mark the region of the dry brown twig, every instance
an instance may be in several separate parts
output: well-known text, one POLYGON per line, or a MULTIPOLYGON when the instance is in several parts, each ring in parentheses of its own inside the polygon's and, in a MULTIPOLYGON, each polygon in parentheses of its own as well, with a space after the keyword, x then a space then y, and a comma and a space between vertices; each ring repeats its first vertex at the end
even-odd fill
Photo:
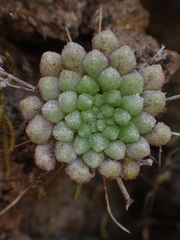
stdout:
POLYGON ((119 176, 118 178, 116 178, 117 183, 122 193, 124 198, 125 198, 126 202, 126 212, 130 206, 133 202, 134 200, 130 198, 129 193, 127 191, 127 189, 126 189, 122 180, 119 176))
POLYGON ((5 88, 9 86, 10 87, 18 88, 19 89, 23 89, 29 91, 35 92, 36 91, 36 87, 16 77, 11 74, 7 73, 4 69, 0 67, 0 89, 1 89, 5 88), (13 80, 16 84, 11 84, 11 83, 13 80), (15 85, 18 84, 23 85, 21 86, 15 85))
POLYGON ((160 171, 162 163, 162 146, 159 146, 159 154, 158 158, 159 170, 160 171))
POLYGON ((149 158, 145 159, 140 159, 139 162, 140 166, 152 166, 153 162, 153 159, 149 158))
POLYGON ((165 48, 165 45, 162 44, 160 50, 152 57, 148 63, 148 65, 153 63, 156 59, 157 58, 160 56, 161 56, 162 53, 165 48))
POLYGON ((168 153, 166 158, 165 159, 164 165, 163 168, 166 169, 167 168, 172 164, 180 160, 179 159, 178 157, 176 160, 172 160, 173 155, 178 154, 176 153, 180 152, 180 147, 179 146, 173 149, 168 153))
POLYGON ((110 207, 108 195, 107 190, 106 181, 105 183, 105 178, 103 177, 104 190, 106 203, 107 209, 108 212, 111 218, 117 226, 121 228, 123 230, 128 233, 129 233, 131 232, 127 229, 121 224, 117 221, 113 215, 110 207))
POLYGON ((102 22, 102 15, 103 11, 102 6, 100 6, 99 11, 99 19, 98 32, 99 34, 101 32, 102 22))
POLYGON ((22 191, 20 193, 7 207, 0 211, 0 215, 3 215, 5 213, 11 208, 18 203, 20 199, 24 196, 31 187, 33 185, 30 185, 22 191))
POLYGON ((166 98, 166 101, 170 101, 175 100, 180 98, 180 94, 179 94, 166 98))
POLYGON ((70 33, 68 28, 67 27, 66 25, 65 28, 67 36, 67 42, 72 42, 71 34, 70 33))

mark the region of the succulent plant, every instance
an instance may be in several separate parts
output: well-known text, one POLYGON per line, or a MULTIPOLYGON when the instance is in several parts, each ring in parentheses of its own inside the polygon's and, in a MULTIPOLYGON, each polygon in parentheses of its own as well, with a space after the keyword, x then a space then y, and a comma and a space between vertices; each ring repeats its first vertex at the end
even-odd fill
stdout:
POLYGON ((121 46, 115 34, 110 30, 106 30, 94 36, 92 40, 92 51, 86 53, 83 47, 76 43, 72 42, 68 42, 60 54, 48 51, 43 54, 40 63, 40 70, 42 77, 40 79, 37 87, 38 91, 38 96, 31 96, 21 101, 20 106, 21 111, 24 118, 29 121, 26 132, 31 141, 37 144, 35 151, 35 162, 37 166, 46 171, 52 170, 55 166, 56 161, 66 164, 66 172, 70 179, 80 184, 87 183, 97 172, 107 179, 115 179, 120 177, 126 180, 131 180, 138 176, 140 168, 140 159, 142 159, 150 154, 150 145, 159 146, 166 144, 171 138, 171 129, 163 123, 156 123, 156 116, 164 110, 166 102, 165 94, 161 90, 164 83, 164 75, 161 65, 154 65, 143 67, 137 67, 135 55, 132 49, 128 46, 121 46))

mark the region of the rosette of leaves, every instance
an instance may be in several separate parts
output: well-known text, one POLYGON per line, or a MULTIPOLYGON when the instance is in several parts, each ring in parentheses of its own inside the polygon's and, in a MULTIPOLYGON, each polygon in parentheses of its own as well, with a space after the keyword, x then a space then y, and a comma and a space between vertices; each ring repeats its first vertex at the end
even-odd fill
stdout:
POLYGON ((37 87, 39 95, 28 97, 21 101, 20 106, 23 117, 29 121, 26 132, 31 141, 37 144, 35 151, 35 162, 37 166, 46 171, 54 169, 57 161, 66 164, 66 172, 71 180, 81 184, 89 182, 96 172, 100 173, 104 178, 111 179, 122 178, 126 180, 130 180, 136 178, 139 173, 140 167, 140 160, 146 157, 150 154, 150 145, 159 146, 166 144, 171 138, 171 129, 163 123, 156 123, 156 116, 164 110, 166 102, 165 94, 161 90, 164 83, 164 75, 161 65, 153 65, 142 67, 137 67, 135 55, 132 49, 128 46, 121 46, 115 34, 110 30, 106 30, 94 36, 92 40, 92 51, 87 53, 82 46, 74 42, 68 42, 62 51, 61 55, 57 53, 48 51, 43 54, 40 63, 40 71, 42 76, 40 79, 37 87))

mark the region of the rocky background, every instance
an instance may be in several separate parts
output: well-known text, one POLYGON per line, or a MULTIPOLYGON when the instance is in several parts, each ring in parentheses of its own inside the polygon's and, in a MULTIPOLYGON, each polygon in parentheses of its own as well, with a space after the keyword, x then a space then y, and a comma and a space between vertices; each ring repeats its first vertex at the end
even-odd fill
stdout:
MULTIPOLYGON (((107 182, 110 204, 115 217, 131 231, 130 235, 124 232, 115 225, 107 214, 102 180, 99 175, 89 183, 83 186, 79 196, 75 199, 78 186, 70 181, 64 173, 63 166, 59 166, 52 172, 45 174, 35 167, 33 160, 34 144, 28 142, 24 131, 26 124, 19 113, 19 101, 32 93, 27 91, 8 87, 3 90, 4 101, 0 97, 0 108, 4 106, 15 130, 16 138, 15 149, 9 156, 11 171, 7 179, 7 157, 3 148, 3 141, 4 123, 0 120, 0 240, 98 240, 102 239, 125 240, 176 240, 180 239, 180 156, 179 137, 174 137, 162 150, 162 166, 159 170, 157 162, 160 149, 154 148, 152 154, 155 160, 153 167, 142 167, 140 176, 136 180, 129 182, 125 182, 127 189, 134 201, 127 213, 125 209, 125 202, 115 181, 107 182)), ((180 70, 178 71, 180 64, 180 29, 180 2, 173 0, 110 0, 10 0, 0 0, 0 64, 6 71, 23 80, 36 86, 40 76, 38 66, 42 53, 48 50, 60 52, 66 43, 67 36, 65 26, 69 29, 73 41, 80 43, 87 51, 91 49, 91 37, 98 31, 99 11, 101 5, 103 10, 102 29, 111 28, 117 35, 121 43, 130 45, 135 52, 139 65, 150 60, 160 48, 162 43, 167 47, 156 61, 162 65, 166 78, 167 84, 163 87, 168 96, 180 94, 180 70)), ((180 103, 178 99, 167 104, 167 108, 163 115, 159 116, 159 120, 163 121, 171 127, 172 131, 180 132, 180 103)))

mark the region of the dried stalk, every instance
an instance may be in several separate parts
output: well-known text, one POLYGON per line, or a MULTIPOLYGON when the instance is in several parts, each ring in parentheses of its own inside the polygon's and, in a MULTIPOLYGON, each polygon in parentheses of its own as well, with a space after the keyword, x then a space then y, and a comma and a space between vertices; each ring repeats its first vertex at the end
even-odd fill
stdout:
POLYGON ((17 204, 17 203, 23 196, 31 187, 32 186, 29 186, 23 190, 17 197, 17 198, 14 199, 13 202, 12 202, 5 208, 1 211, 0 210, 0 215, 3 215, 5 213, 11 208, 15 205, 17 204))
POLYGON ((124 198, 125 198, 126 202, 126 212, 130 206, 133 202, 134 200, 130 198, 129 194, 126 189, 123 182, 122 183, 122 179, 119 177, 117 178, 116 179, 117 183, 122 193, 124 198))
POLYGON ((107 192, 107 188, 104 176, 103 178, 104 189, 106 204, 107 206, 107 210, 111 218, 117 226, 121 228, 123 230, 128 233, 129 233, 131 232, 127 229, 116 220, 111 211, 110 204, 109 205, 109 200, 107 192))
POLYGON ((180 94, 176 95, 166 98, 166 101, 170 101, 175 100, 180 98, 180 94))
POLYGON ((7 86, 25 90, 34 92, 36 91, 36 87, 16 77, 8 73, 2 68, 0 66, 0 89, 3 88, 7 87, 7 86), (11 84, 12 81, 14 81, 14 82, 22 85, 23 86, 14 85, 16 84, 11 84))

